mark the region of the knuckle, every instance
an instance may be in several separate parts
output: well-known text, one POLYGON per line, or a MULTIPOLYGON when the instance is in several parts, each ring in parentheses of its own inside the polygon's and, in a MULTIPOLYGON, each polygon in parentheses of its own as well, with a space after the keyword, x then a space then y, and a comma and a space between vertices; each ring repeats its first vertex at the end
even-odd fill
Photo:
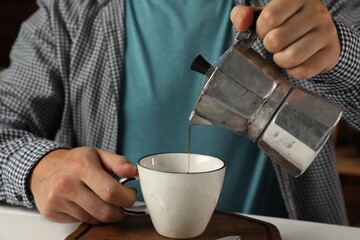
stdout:
POLYGON ((69 162, 70 168, 76 175, 77 176, 83 176, 86 171, 87 168, 85 162, 80 158, 73 158, 75 159, 71 159, 70 164, 69 162))
POLYGON ((290 68, 295 66, 299 64, 299 60, 302 59, 301 53, 295 49, 293 48, 287 48, 287 49, 277 54, 274 54, 274 60, 278 65, 279 66, 285 68, 290 68))
POLYGON ((267 50, 271 53, 275 53, 278 52, 283 49, 283 41, 280 32, 275 29, 274 29, 267 34, 264 39, 264 45, 267 50))
POLYGON ((331 63, 329 64, 334 63, 334 65, 338 62, 340 55, 340 50, 339 48, 335 46, 336 47, 329 47, 328 53, 329 57, 328 58, 328 62, 331 63))
POLYGON ((277 26, 278 25, 279 13, 274 9, 266 9, 266 12, 265 9, 262 13, 262 16, 263 20, 266 24, 268 27, 273 28, 277 26))
POLYGON ((315 4, 311 6, 313 7, 312 8, 315 13, 315 16, 319 17, 323 17, 328 18, 330 15, 325 5, 323 4, 315 4))
POLYGON ((85 146, 80 148, 81 150, 85 150, 85 152, 93 153, 97 153, 97 149, 95 147, 85 146))
POLYGON ((296 60, 300 58, 301 58, 301 52, 296 50, 295 48, 288 48, 286 52, 286 60, 289 61, 290 64, 296 64, 296 60))
POLYGON ((51 221, 57 221, 57 216, 56 212, 51 209, 51 207, 46 207, 42 209, 41 212, 42 216, 43 216, 47 219, 51 221))
POLYGON ((336 28, 331 15, 328 11, 326 7, 323 5, 318 5, 314 7, 315 15, 314 13, 313 18, 317 19, 321 23, 322 27, 327 31, 328 34, 331 31, 336 31, 336 28))
POLYGON ((312 71, 311 67, 304 67, 300 66, 295 68, 294 69, 288 70, 288 74, 292 77, 299 80, 304 80, 312 76, 313 69, 312 71))
POLYGON ((75 185, 73 180, 70 178, 66 176, 58 176, 54 178, 53 183, 53 188, 50 192, 49 190, 47 197, 47 201, 51 203, 51 204, 55 204, 61 196, 67 196, 72 197, 76 195, 77 194, 75 185))
MULTIPOLYGON (((337 42, 341 41, 339 39, 339 35, 336 27, 334 23, 332 22, 334 21, 331 21, 327 23, 323 30, 324 32, 328 37, 328 39, 334 39, 338 40, 335 42, 337 42)), ((332 41, 330 42, 334 42, 336 41, 332 41)))
MULTIPOLYGON (((63 193, 67 193, 71 192, 72 188, 72 182, 69 178, 62 176, 60 176, 55 178, 54 183, 56 191, 63 193)), ((50 196, 53 195, 55 194, 50 194, 50 196)))
POLYGON ((328 32, 331 37, 329 38, 332 39, 339 39, 338 35, 339 36, 336 26, 335 28, 335 25, 330 25, 332 26, 327 27, 326 31, 328 32))
POLYGON ((115 186, 111 185, 109 185, 105 187, 103 191, 104 192, 103 196, 103 200, 110 203, 114 203, 116 201, 117 197, 116 190, 115 191, 115 186))
POLYGON ((102 206, 104 207, 100 208, 97 214, 97 219, 100 220, 100 221, 105 223, 112 222, 114 218, 114 215, 112 209, 107 206, 102 206))
POLYGON ((135 189, 131 189, 132 192, 131 193, 129 196, 129 200, 128 205, 127 207, 131 207, 136 201, 137 199, 136 194, 137 194, 135 189))
POLYGON ((41 214, 47 219, 51 221, 55 220, 54 219, 54 217, 52 213, 53 212, 51 212, 47 210, 43 210, 41 214))
POLYGON ((287 69, 292 67, 296 65, 293 60, 289 59, 286 54, 281 53, 277 53, 273 55, 273 59, 277 66, 281 67, 282 68, 287 69))
POLYGON ((320 25, 322 29, 325 33, 325 34, 333 36, 336 35, 337 37, 337 30, 334 22, 331 15, 327 12, 325 13, 321 13, 319 18, 321 19, 321 25, 320 25))
POLYGON ((45 211, 51 211, 51 206, 56 206, 57 202, 58 204, 57 200, 58 198, 56 193, 52 192, 48 193, 48 194, 45 199, 45 205, 46 203, 45 211))

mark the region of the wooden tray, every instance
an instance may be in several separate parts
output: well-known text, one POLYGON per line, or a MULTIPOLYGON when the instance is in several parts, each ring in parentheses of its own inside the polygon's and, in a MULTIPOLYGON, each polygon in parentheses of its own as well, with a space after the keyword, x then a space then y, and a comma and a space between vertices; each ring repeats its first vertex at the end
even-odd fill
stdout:
MULTIPOLYGON (((204 233, 198 237, 192 239, 215 239, 228 236, 237 235, 241 236, 241 240, 281 240, 280 234, 277 228, 273 225, 269 223, 241 215, 230 213, 215 211, 204 233)), ((113 240, 120 239, 125 240, 129 239, 136 240, 150 239, 154 240, 161 239, 169 239, 158 234, 155 230, 148 215, 142 216, 129 216, 125 221, 110 224, 92 225, 83 223, 70 235, 65 240, 113 240)))

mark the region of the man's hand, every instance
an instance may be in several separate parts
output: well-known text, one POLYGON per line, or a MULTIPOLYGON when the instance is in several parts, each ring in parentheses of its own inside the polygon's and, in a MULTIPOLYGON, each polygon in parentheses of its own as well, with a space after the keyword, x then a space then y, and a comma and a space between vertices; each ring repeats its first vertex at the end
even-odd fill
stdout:
MULTIPOLYGON (((273 54, 274 61, 280 67, 285 69, 289 75, 296 79, 305 79, 313 76, 317 74, 331 70, 338 62, 340 55, 340 43, 336 27, 331 16, 326 7, 320 0, 299 0, 295 1, 281 0, 271 0, 263 9, 256 23, 256 31, 259 37, 263 40, 263 44, 266 50, 273 54)), ((237 6, 233 8, 230 17, 235 27, 240 31, 246 30, 251 24, 253 20, 253 10, 251 7, 237 6)))
POLYGON ((50 220, 64 223, 82 221, 92 224, 97 224, 101 222, 112 222, 122 220, 126 215, 122 212, 120 207, 130 207, 136 201, 136 195, 135 191, 124 186, 114 179, 111 174, 115 174, 122 177, 129 177, 137 174, 137 170, 135 166, 131 165, 125 157, 114 154, 110 152, 89 147, 82 147, 69 150, 61 149, 55 150, 46 155, 35 167, 29 180, 30 189, 35 199, 35 203, 41 214, 50 220))

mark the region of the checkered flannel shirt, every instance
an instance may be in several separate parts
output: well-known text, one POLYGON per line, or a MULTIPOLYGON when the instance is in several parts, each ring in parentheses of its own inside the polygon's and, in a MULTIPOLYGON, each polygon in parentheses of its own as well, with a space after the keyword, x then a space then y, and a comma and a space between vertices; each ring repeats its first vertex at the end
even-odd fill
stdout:
MULTIPOLYGON (((39 10, 22 25, 20 32, 11 52, 11 66, 0 74, 0 201, 15 205, 34 207, 34 201, 27 188, 27 178, 35 164, 49 151, 62 147, 92 146, 115 152, 117 147, 118 113, 121 108, 120 92, 124 58, 124 0, 38 0, 39 10), (55 134, 59 130, 59 141, 54 141, 55 134)), ((320 74, 306 81, 294 81, 283 72, 284 76, 294 84, 304 87, 340 104, 344 110, 343 118, 358 130, 360 130, 359 78, 360 68, 359 58, 360 54, 359 37, 360 15, 360 5, 358 1, 330 0, 325 2, 333 16, 340 37, 341 47, 341 57, 336 67, 327 73, 320 74)), ((348 224, 335 161, 334 146, 330 139, 317 158, 301 177, 295 178, 289 175, 274 162, 274 166, 290 218, 339 224, 348 224)), ((271 56, 263 49, 261 43, 257 42, 254 49, 271 60, 271 56)), ((250 5, 249 1, 236 1, 236 3, 250 5)), ((266 1, 256 1, 258 5, 264 5, 266 1)))

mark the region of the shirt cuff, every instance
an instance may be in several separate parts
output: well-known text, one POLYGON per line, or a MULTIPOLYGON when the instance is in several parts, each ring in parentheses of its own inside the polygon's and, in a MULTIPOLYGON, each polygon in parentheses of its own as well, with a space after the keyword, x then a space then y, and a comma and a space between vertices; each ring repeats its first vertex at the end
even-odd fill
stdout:
POLYGON ((360 73, 360 37, 357 33, 353 31, 348 27, 341 23, 340 21, 334 20, 338 33, 340 42, 341 50, 340 57, 338 62, 336 66, 331 70, 327 72, 319 74, 314 77, 317 89, 329 95, 350 92, 359 85, 360 73))
POLYGON ((26 207, 31 208, 35 206, 33 198, 28 188, 28 182, 27 184, 28 177, 35 165, 44 155, 53 150, 60 148, 65 148, 65 146, 60 145, 57 143, 49 140, 45 140, 41 139, 41 140, 32 141, 23 147, 13 155, 7 165, 4 169, 4 188, 7 195, 6 198, 6 202, 13 205, 21 205, 26 207))

